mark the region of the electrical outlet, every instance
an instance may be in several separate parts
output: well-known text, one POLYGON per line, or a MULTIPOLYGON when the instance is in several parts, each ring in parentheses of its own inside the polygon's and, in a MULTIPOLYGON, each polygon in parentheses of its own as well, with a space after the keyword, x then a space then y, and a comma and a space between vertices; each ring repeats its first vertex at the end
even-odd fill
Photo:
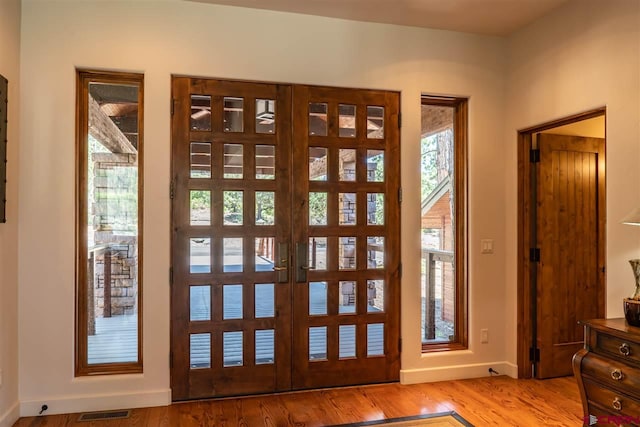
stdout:
POLYGON ((481 343, 488 343, 488 329, 481 329, 481 343))

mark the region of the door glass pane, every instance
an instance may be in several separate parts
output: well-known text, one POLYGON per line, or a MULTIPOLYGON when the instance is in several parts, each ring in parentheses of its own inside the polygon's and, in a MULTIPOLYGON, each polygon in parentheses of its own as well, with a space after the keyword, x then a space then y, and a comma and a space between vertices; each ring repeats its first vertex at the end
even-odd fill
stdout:
POLYGON ((207 321, 211 319, 211 309, 210 286, 190 286, 190 321, 207 321))
POLYGON ((367 138, 374 139, 384 139, 384 107, 378 106, 367 106, 367 138))
POLYGON ((275 192, 257 191, 255 193, 255 219, 256 225, 274 225, 275 211, 275 192))
POLYGON ((309 103, 309 135, 314 136, 327 136, 327 115, 328 107, 326 103, 309 103))
POLYGON ((356 181, 356 149, 339 149, 339 181, 356 181))
POLYGON ((326 270, 326 261, 327 241, 327 237, 309 237, 308 263, 307 265, 311 267, 315 270, 326 270))
POLYGON ((265 364, 273 364, 275 359, 275 335, 273 329, 267 330, 255 330, 255 361, 256 365, 265 364))
POLYGON ((267 318, 274 317, 275 313, 275 304, 274 283, 268 283, 264 284, 255 284, 255 318, 267 318))
POLYGON ((271 237, 257 237, 255 240, 255 271, 272 271, 275 264, 274 254, 275 242, 275 238, 271 237))
POLYGON ((236 319, 243 319, 243 285, 239 284, 231 284, 229 285, 223 285, 223 320, 236 319))
POLYGON ((327 181, 327 148, 315 147, 309 147, 309 181, 327 181))
POLYGON ((234 331, 232 332, 223 332, 223 367, 242 366, 243 364, 243 331, 234 331))
POLYGON ((275 133, 275 101, 267 99, 256 99, 256 125, 255 127, 256 133, 262 133, 271 134, 275 133))
POLYGON ((357 293, 357 283, 354 281, 339 281, 339 314, 352 314, 356 313, 357 293))
POLYGON ((327 315, 327 282, 309 282, 309 315, 327 315))
POLYGON ((356 105, 351 105, 339 104, 339 137, 356 137, 356 105))
POLYGON ((269 145, 256 145, 256 179, 275 179, 275 146, 269 145))
POLYGON ((356 193, 339 193, 338 199, 339 213, 339 225, 356 225, 356 193))
POLYGON ((210 245, 211 239, 209 238, 190 238, 190 273, 211 273, 211 249, 210 245))
POLYGON ((384 307, 385 303, 384 298, 384 280, 367 280, 367 296, 368 306, 367 310, 369 313, 380 312, 384 311, 384 307))
POLYGON ((309 327, 309 361, 327 360, 327 329, 326 325, 321 327, 309 327))
POLYGON ((327 225, 327 193, 323 192, 309 192, 309 225, 327 225))
POLYGON ((224 144, 224 179, 243 179, 243 146, 240 144, 224 144))
POLYGON ((339 359, 354 358, 356 355, 356 325, 339 325, 339 359))
POLYGON ((243 114, 244 102, 244 98, 228 97, 224 97, 224 132, 244 132, 244 118, 243 114))
POLYGON ((243 224, 243 191, 224 191, 223 193, 224 225, 239 226, 243 224))
POLYGON ((356 237, 339 237, 339 251, 338 255, 339 267, 340 270, 354 270, 356 267, 356 237))
POLYGON ((378 236, 368 236, 367 239, 367 259, 368 263, 367 268, 370 269, 380 269, 384 268, 384 237, 378 236))
POLYGON ((190 147, 190 178, 211 178, 211 144, 207 143, 191 142, 190 147))
POLYGON ((223 238, 223 272, 243 272, 243 238, 223 238))
POLYGON ((190 225, 195 226, 207 226, 211 225, 211 192, 206 190, 190 190, 190 225))
POLYGON ((367 193, 367 221, 368 225, 384 225, 384 193, 367 193))
POLYGON ((190 368, 194 369, 211 368, 211 335, 208 333, 202 333, 198 334, 190 334, 190 368))
POLYGON ((191 95, 191 102, 190 125, 191 130, 196 131, 211 131, 211 96, 207 95, 191 95))
POLYGON ((384 355, 384 323, 380 323, 376 324, 367 324, 367 356, 373 356, 384 355))
POLYGON ((367 150, 367 181, 372 182, 384 182, 384 150, 367 150))

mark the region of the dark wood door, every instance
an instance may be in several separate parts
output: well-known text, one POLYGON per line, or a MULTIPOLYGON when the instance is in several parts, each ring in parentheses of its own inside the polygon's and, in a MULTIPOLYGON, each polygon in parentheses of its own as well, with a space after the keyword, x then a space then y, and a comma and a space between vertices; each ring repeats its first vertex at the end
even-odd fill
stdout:
POLYGON ((398 198, 399 182, 398 93, 393 93, 173 77, 172 152, 172 270, 171 381, 174 400, 268 392, 333 385, 358 384, 399 379, 399 211, 398 198))
POLYGON ((294 111, 293 127, 294 223, 295 266, 294 277, 293 388, 303 388, 389 381, 399 379, 399 270, 400 256, 399 233, 399 153, 398 120, 399 97, 397 93, 299 86, 295 86, 293 99, 294 111))
POLYGON ((572 375, 571 361, 573 354, 581 348, 583 343, 583 329, 577 321, 604 316, 604 240, 605 179, 603 139, 545 134, 539 134, 538 147, 540 151, 537 225, 538 247, 540 251, 537 291, 537 343, 540 353, 537 369, 538 378, 545 378, 572 375))

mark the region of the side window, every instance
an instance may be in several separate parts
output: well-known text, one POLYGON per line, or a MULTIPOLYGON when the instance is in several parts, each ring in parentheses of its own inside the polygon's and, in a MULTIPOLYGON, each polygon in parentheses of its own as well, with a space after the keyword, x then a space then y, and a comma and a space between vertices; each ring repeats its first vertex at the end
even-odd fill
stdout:
POLYGON ((76 191, 77 221, 76 326, 76 376, 88 375, 142 372, 141 324, 142 298, 142 205, 143 125, 143 74, 109 73, 77 70, 77 136, 76 191))
POLYGON ((421 157, 421 221, 422 273, 421 277, 422 299, 422 335, 423 351, 467 348, 467 282, 466 278, 467 218, 467 99, 422 96, 421 157))

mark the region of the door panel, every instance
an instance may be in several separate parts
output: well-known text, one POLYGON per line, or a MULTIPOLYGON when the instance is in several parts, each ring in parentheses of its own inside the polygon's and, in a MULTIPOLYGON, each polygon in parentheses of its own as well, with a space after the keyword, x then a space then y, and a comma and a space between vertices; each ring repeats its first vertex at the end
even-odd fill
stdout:
POLYGON ((172 158, 173 194, 172 225, 172 392, 175 400, 396 380, 399 376, 399 148, 398 119, 399 97, 397 93, 173 77, 172 158))
POLYGON ((293 361, 293 388, 304 388, 397 380, 399 372, 399 217, 398 192, 399 188, 398 95, 385 92, 294 86, 293 155, 293 173, 296 178, 294 189, 293 240, 299 249, 295 254, 293 361), (326 305, 318 307, 317 301, 326 301, 326 305))
POLYGON ((540 151, 540 176, 538 194, 538 245, 541 255, 537 293, 538 345, 540 352, 540 361, 538 365, 538 378, 572 375, 571 361, 573 354, 583 346, 583 331, 578 321, 604 316, 604 274, 602 270, 604 257, 604 226, 601 214, 604 208, 604 139, 541 134, 537 137, 540 151))
POLYGON ((287 86, 180 77, 173 80, 174 113, 172 123, 172 168, 174 191, 172 222, 172 392, 175 400, 286 390, 290 388, 291 286, 288 279, 288 250, 290 238, 290 144, 291 88, 287 86))

